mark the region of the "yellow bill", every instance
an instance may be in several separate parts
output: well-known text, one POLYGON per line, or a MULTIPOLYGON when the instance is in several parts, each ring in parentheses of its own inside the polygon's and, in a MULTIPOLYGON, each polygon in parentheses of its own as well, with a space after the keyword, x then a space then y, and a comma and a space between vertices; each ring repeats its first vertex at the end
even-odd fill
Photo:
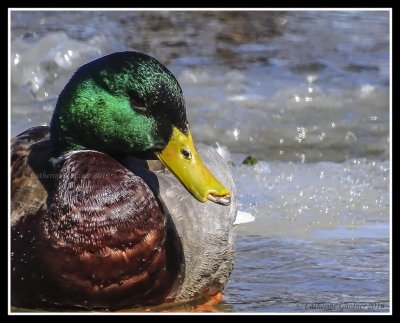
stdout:
POLYGON ((214 176, 206 167, 195 149, 190 131, 186 135, 174 127, 171 138, 164 150, 156 154, 160 160, 183 184, 192 195, 201 202, 205 202, 207 199, 219 204, 230 205, 231 198, 229 190, 217 180, 214 176))

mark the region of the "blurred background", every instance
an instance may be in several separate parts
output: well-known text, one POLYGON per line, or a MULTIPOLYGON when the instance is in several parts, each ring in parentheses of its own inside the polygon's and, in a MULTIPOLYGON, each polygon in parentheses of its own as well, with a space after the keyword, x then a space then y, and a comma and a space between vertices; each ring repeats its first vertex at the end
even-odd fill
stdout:
POLYGON ((390 72, 389 68, 390 16, 388 11, 166 11, 11 11, 11 136, 16 135, 29 127, 49 123, 59 93, 75 70, 84 63, 116 51, 137 50, 155 57, 172 71, 180 83, 185 96, 188 116, 194 140, 215 146, 231 164, 237 187, 241 210, 253 214, 254 222, 238 225, 236 229, 237 256, 234 270, 225 291, 225 301, 216 308, 221 311, 279 312, 360 311, 360 307, 338 306, 347 302, 366 302, 362 311, 389 311, 390 119, 390 72), (251 166, 241 162, 250 154, 259 161, 251 166), (337 305, 310 309, 306 304, 322 303, 337 305))

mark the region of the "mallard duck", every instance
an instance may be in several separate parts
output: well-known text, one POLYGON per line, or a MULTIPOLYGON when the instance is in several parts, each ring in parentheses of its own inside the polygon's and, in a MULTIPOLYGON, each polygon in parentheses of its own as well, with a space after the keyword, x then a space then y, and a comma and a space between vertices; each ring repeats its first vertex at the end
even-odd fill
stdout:
POLYGON ((79 68, 59 95, 50 125, 31 128, 11 140, 11 304, 18 307, 55 308, 118 309, 136 306, 186 301, 199 297, 215 295, 222 291, 232 269, 234 255, 232 228, 237 209, 234 184, 229 167, 213 148, 203 145, 194 146, 186 114, 184 99, 180 85, 171 72, 154 58, 138 52, 129 51, 115 53, 93 61, 79 68), (158 166, 153 159, 160 161, 158 166))

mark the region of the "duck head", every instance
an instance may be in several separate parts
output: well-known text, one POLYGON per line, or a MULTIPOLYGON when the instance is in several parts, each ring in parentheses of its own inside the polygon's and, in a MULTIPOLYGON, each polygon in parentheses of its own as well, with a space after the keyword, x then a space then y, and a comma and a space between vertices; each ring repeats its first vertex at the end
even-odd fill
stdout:
POLYGON ((50 135, 55 155, 60 155, 72 150, 93 149, 114 156, 147 156, 151 155, 157 157, 181 182, 194 197, 202 202, 209 200, 221 204, 229 205, 231 199, 229 190, 215 178, 205 166, 195 148, 187 119, 184 98, 180 85, 171 72, 157 60, 145 54, 130 51, 114 53, 91 62, 78 69, 60 94, 50 125, 50 135))

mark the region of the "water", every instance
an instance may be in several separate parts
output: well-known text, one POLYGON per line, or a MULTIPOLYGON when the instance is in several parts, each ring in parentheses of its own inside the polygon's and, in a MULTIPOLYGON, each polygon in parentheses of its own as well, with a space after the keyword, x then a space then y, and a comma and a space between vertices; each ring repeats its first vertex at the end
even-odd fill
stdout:
POLYGON ((115 51, 131 49, 145 52, 159 59, 177 76, 186 98, 188 116, 195 141, 226 147, 226 158, 232 162, 241 210, 252 213, 256 221, 237 226, 236 239, 237 256, 234 270, 224 293, 226 299, 215 310, 233 312, 389 312, 389 298, 390 135, 389 88, 389 13, 384 11, 196 12, 12 12, 11 19, 11 130, 12 137, 29 127, 49 122, 59 92, 77 67, 93 59, 115 51), (240 164, 249 153, 260 161, 252 166, 240 164))

